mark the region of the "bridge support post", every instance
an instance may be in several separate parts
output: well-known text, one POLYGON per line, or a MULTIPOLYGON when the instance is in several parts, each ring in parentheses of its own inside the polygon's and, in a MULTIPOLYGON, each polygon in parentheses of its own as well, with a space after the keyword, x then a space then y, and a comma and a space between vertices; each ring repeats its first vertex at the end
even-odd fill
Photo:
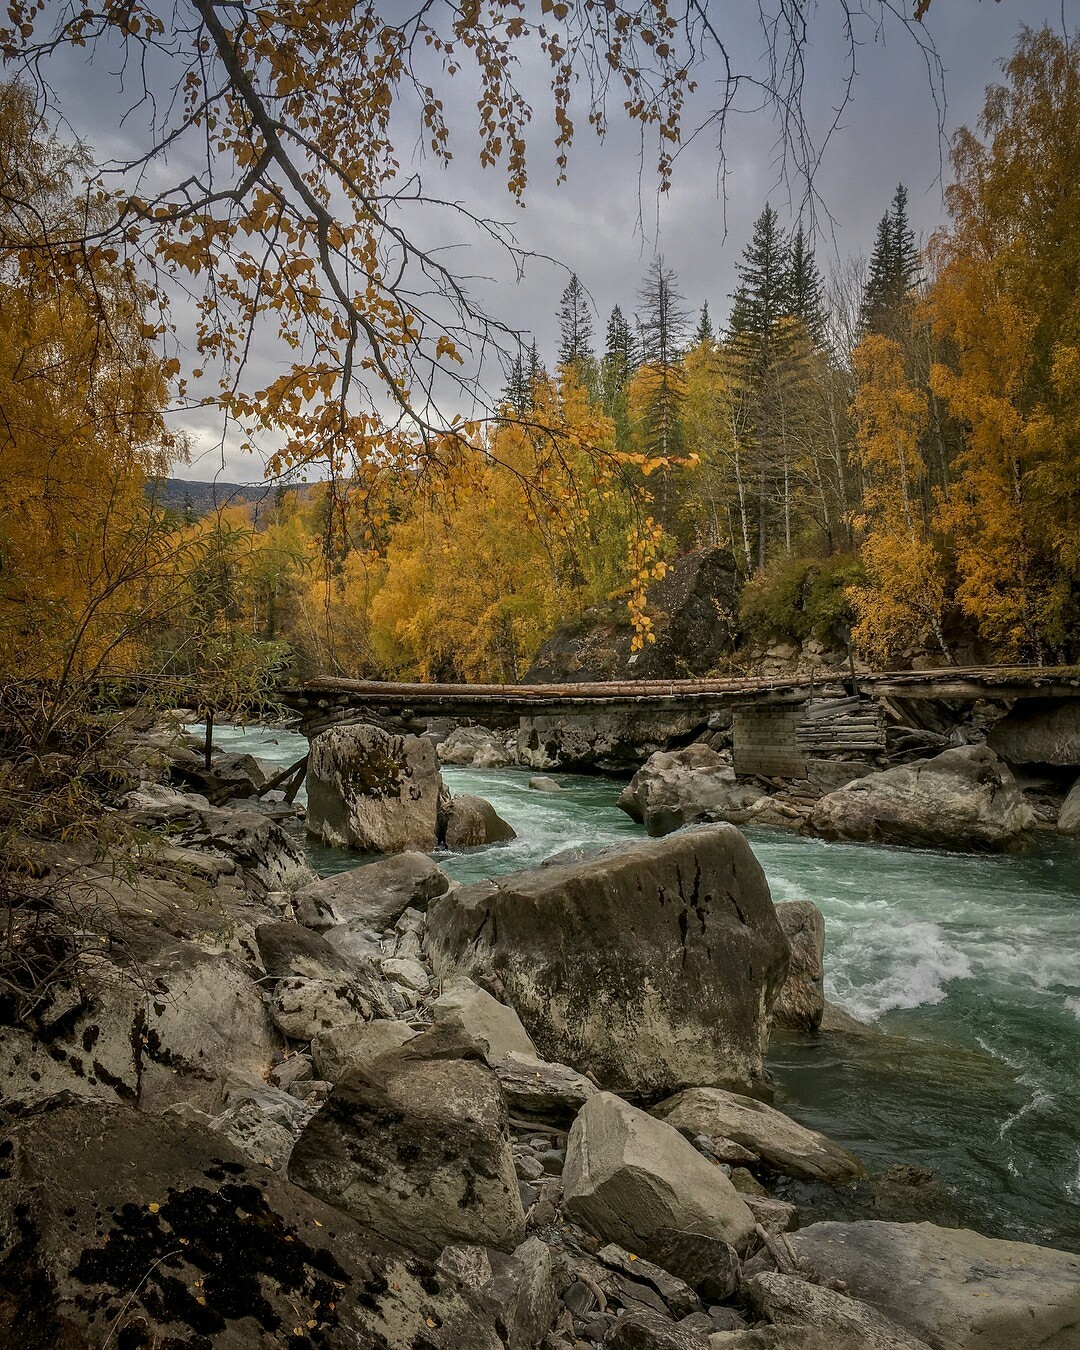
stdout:
POLYGON ((798 745, 797 730, 805 715, 806 703, 785 705, 745 704, 734 708, 732 732, 734 766, 737 776, 761 776, 802 779, 807 776, 806 754, 798 745))

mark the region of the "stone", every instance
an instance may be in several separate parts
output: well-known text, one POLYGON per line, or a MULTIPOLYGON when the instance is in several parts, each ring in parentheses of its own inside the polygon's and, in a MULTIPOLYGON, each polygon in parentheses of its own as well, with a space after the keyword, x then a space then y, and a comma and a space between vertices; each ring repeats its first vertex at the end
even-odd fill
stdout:
POLYGON ((436 747, 440 763, 448 765, 482 768, 499 768, 511 765, 514 759, 503 738, 497 733, 482 727, 458 727, 451 731, 436 747))
POLYGON ((437 1029, 348 1071, 297 1140, 289 1165, 290 1180, 343 1209, 369 1230, 431 1258, 449 1244, 483 1245, 511 1252, 524 1239, 524 1219, 510 1145, 505 1102, 494 1074, 477 1058, 459 1058, 463 1054, 479 1054, 479 1048, 455 1029, 437 1029))
POLYGON ((691 1088, 657 1105, 653 1113, 688 1136, 699 1134, 726 1136, 756 1153, 767 1167, 799 1179, 839 1183, 866 1176, 866 1169, 853 1154, 824 1136, 799 1124, 775 1109, 755 1099, 720 1089, 691 1088))
POLYGON ((746 1282, 746 1291, 755 1310, 772 1324, 784 1326, 811 1326, 850 1337, 869 1350, 927 1350, 926 1343, 914 1337, 868 1305, 837 1292, 782 1273, 762 1273, 746 1282))
POLYGON ((743 1199, 758 1224, 770 1235, 776 1235, 793 1229, 797 1226, 798 1211, 795 1205, 768 1195, 762 1196, 743 1194, 743 1199))
POLYGON ((787 973, 788 948, 773 907, 765 877, 745 838, 733 826, 721 824, 607 851, 576 863, 545 867, 455 889, 429 905, 427 942, 436 976, 465 974, 501 992, 519 1015, 543 1059, 569 1065, 615 1091, 656 1094, 689 1083, 753 1084, 762 1080, 766 1014, 787 973))
POLYGON ((257 887, 263 895, 269 892, 293 892, 315 880, 315 875, 300 844, 278 822, 254 810, 212 809, 200 812, 188 828, 180 829, 170 835, 170 843, 229 859, 238 870, 246 887, 257 887))
POLYGON ((696 743, 684 749, 653 754, 637 772, 618 800, 619 807, 644 826, 650 836, 663 836, 686 825, 700 821, 730 821, 739 825, 748 819, 748 807, 761 797, 761 790, 738 784, 730 764, 705 744, 696 743))
POLYGON ((728 1241, 694 1231, 664 1227, 654 1231, 649 1240, 648 1249, 651 1260, 665 1269, 677 1275, 700 1294, 703 1299, 721 1301, 731 1297, 740 1284, 740 1255, 728 1241))
POLYGON ((491 1318, 470 1302, 453 1280, 403 1254, 384 1254, 348 1216, 249 1160, 224 1137, 192 1119, 150 1115, 121 1106, 87 1102, 40 1113, 11 1127, 0 1141, 0 1345, 54 1350, 131 1350, 140 1346, 214 1346, 214 1350, 276 1350, 287 1342, 337 1350, 368 1346, 498 1350, 503 1344, 491 1318))
POLYGON ((660 1266, 629 1252, 615 1244, 609 1243, 597 1252, 597 1261, 635 1280, 648 1284, 661 1298, 674 1317, 683 1318, 701 1310, 701 1302, 689 1285, 660 1266))
POLYGON ((458 976, 447 980, 441 994, 431 1005, 432 1018, 436 1025, 459 1027, 482 1045, 489 1063, 494 1063, 512 1054, 532 1059, 537 1057, 536 1047, 515 1011, 499 1001, 469 978, 458 976))
POLYGON ((819 800, 810 817, 813 830, 824 838, 866 841, 973 851, 1013 851, 1027 846, 1036 820, 1007 766, 987 746, 965 746, 948 750, 931 759, 870 774, 819 800))
POLYGON ((428 741, 418 737, 395 735, 370 725, 358 724, 327 729, 312 739, 307 776, 308 803, 306 830, 331 846, 375 853, 430 852, 438 845, 437 813, 441 782, 435 750, 428 741))
POLYGON ((408 907, 425 910, 429 901, 449 889, 449 879, 427 855, 413 851, 406 851, 323 878, 299 890, 293 898, 299 923, 320 931, 347 924, 379 931, 392 927, 408 907))
POLYGON ((508 841, 517 837, 516 830, 498 815, 493 806, 483 798, 469 794, 460 794, 452 797, 441 818, 440 833, 442 841, 447 849, 454 851, 508 841))
POLYGON ((311 1042, 311 1052, 316 1071, 321 1079, 334 1084, 356 1065, 367 1062, 388 1051, 403 1045, 417 1034, 410 1026, 403 1022, 385 1019, 376 1019, 364 1023, 347 1025, 318 1034, 311 1042))
POLYGON ((853 1036, 872 1037, 882 1034, 870 1025, 857 1019, 841 1007, 826 1000, 818 1030, 823 1033, 836 1033, 853 1036))
POLYGON ((580 1111, 569 1133, 563 1177, 565 1214, 588 1230, 633 1252, 649 1254, 649 1239, 659 1229, 683 1229, 716 1238, 739 1249, 747 1245, 754 1232, 754 1219, 721 1170, 707 1162, 673 1129, 607 1091, 594 1095, 580 1111))
POLYGON ((436 1270, 448 1276, 493 1322, 507 1350, 538 1350, 555 1317, 556 1301, 550 1249, 539 1239, 531 1236, 510 1255, 495 1249, 475 1246, 447 1246, 436 1263, 436 1270))
POLYGON ((1060 809, 1057 820, 1057 829, 1059 833, 1071 836, 1080 835, 1080 779, 1070 789, 1060 809))
POLYGON ((517 762, 536 770, 565 769, 611 773, 634 772, 651 754, 689 741, 701 728, 702 718, 699 712, 667 712, 649 708, 638 711, 616 712, 580 712, 560 714, 533 714, 521 717, 516 746, 517 762))
POLYGON ((541 775, 537 775, 529 779, 528 786, 532 790, 551 793, 566 791, 556 780, 550 777, 541 775))
POLYGON ((254 1162, 281 1172, 285 1167, 295 1141, 309 1113, 303 1104, 289 1092, 254 1081, 246 1082, 233 1079, 225 1088, 225 1110, 210 1121, 211 1126, 229 1138, 237 1148, 254 1162))
POLYGON ((793 1030, 813 1031, 819 1027, 824 1011, 824 966, 825 920, 820 910, 811 901, 799 900, 775 904, 776 913, 791 949, 791 960, 787 978, 771 1010, 773 1026, 793 1030))
POLYGON ((709 1350, 871 1350, 872 1343, 868 1344, 862 1334, 842 1331, 837 1328, 826 1329, 810 1326, 793 1326, 785 1324, 781 1326, 760 1325, 751 1329, 715 1332, 709 1338, 709 1350))
POLYGON ((1007 715, 993 726, 987 737, 987 745, 1010 764, 1040 764, 1066 766, 1080 766, 1080 703, 1074 700, 1064 702, 1022 699, 1017 701, 1007 715))
POLYGON ((349 963, 379 963, 385 955, 382 936, 364 924, 346 923, 322 931, 322 935, 331 946, 349 963))
POLYGON ((347 961, 324 937, 297 924, 285 921, 256 928, 256 937, 267 973, 272 979, 269 1008, 274 1023, 288 1038, 307 1042, 323 1031, 393 1015, 386 984, 371 962, 347 961))
POLYGON ((381 963, 382 974, 390 981, 422 995, 428 994, 431 986, 431 980, 423 965, 414 958, 385 958, 381 963))
POLYGON ((603 1344, 613 1350, 710 1350, 708 1337, 697 1328, 679 1326, 672 1320, 657 1313, 647 1312, 630 1312, 617 1319, 603 1344))
POLYGON ((574 1117, 580 1108, 598 1090, 592 1082, 566 1065, 548 1063, 534 1056, 511 1051, 499 1058, 488 1058, 498 1078, 511 1112, 527 1118, 563 1123, 574 1117))
POLYGON ((289 1055, 274 1067, 269 1076, 270 1083, 286 1091, 292 1083, 310 1081, 313 1076, 313 1067, 311 1055, 295 1053, 289 1055))
POLYGON ((876 1221, 818 1223, 789 1236, 800 1262, 814 1268, 826 1280, 842 1280, 851 1296, 868 1304, 937 1350, 1074 1350, 1080 1325, 1080 1255, 1022 1243, 990 1239, 965 1229, 943 1229, 929 1223, 904 1224, 876 1221))

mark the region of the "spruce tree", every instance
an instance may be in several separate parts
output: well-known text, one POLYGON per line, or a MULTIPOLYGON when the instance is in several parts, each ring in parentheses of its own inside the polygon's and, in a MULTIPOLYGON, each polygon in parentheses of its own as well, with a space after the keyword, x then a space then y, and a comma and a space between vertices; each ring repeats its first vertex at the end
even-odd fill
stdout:
POLYGON ((572 274, 570 281, 562 294, 559 312, 560 336, 558 359, 560 364, 579 368, 595 359, 592 348, 593 328, 588 298, 576 274, 572 274))
POLYGON ((614 420, 617 447, 622 450, 629 450, 631 438, 627 402, 627 389, 637 364, 634 334, 620 307, 615 305, 607 323, 604 355, 600 367, 600 391, 604 412, 614 420))
POLYGON ((787 286, 791 316, 801 321, 813 342, 820 345, 824 332, 823 286, 813 251, 800 224, 791 242, 789 274, 787 286))
POLYGON ((642 309, 638 317, 639 334, 644 362, 655 365, 672 366, 679 361, 685 340, 688 315, 682 307, 684 300, 677 288, 677 276, 674 270, 665 266, 663 256, 656 255, 639 292, 642 309))
POLYGON ((888 210, 879 223, 868 269, 868 276, 861 308, 861 323, 865 332, 885 333, 902 318, 909 295, 922 279, 918 253, 907 213, 907 192, 903 184, 899 184, 888 210))
POLYGON ((520 346, 516 356, 511 363, 507 375, 507 381, 502 394, 501 402, 520 415, 528 412, 531 406, 531 392, 526 373, 526 368, 520 346))
POLYGON ((696 348, 706 344, 712 344, 715 340, 715 333, 708 309, 708 305, 706 301, 702 306, 691 346, 696 348))
MULTIPOLYGON (((665 266, 662 255, 656 255, 639 292, 642 309, 638 320, 644 367, 638 378, 644 381, 642 405, 637 431, 640 447, 647 455, 665 458, 679 457, 683 451, 682 409, 685 398, 685 386, 681 365, 687 330, 687 317, 674 270, 665 266)), ((669 476, 665 470, 654 489, 658 517, 667 529, 671 527, 675 508, 669 476)))
POLYGON ((767 373, 774 359, 781 319, 792 313, 791 278, 791 252, 774 210, 768 203, 754 225, 753 237, 736 266, 741 282, 733 296, 733 305, 729 322, 730 337, 736 353, 753 378, 761 378, 767 373))

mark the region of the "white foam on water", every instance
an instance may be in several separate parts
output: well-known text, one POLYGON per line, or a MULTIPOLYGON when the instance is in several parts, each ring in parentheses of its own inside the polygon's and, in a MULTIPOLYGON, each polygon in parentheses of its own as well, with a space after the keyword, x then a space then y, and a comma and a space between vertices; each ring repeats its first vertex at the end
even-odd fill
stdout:
POLYGON ((831 998, 857 1017, 875 1019, 890 1011, 939 1004, 946 999, 950 982, 970 978, 974 972, 968 955, 940 925, 925 920, 904 923, 884 922, 873 926, 847 925, 839 942, 834 943, 828 976, 831 998))
POLYGON ((1075 997, 1067 997, 1064 1002, 1064 1007, 1076 1017, 1080 1021, 1080 996, 1075 997))

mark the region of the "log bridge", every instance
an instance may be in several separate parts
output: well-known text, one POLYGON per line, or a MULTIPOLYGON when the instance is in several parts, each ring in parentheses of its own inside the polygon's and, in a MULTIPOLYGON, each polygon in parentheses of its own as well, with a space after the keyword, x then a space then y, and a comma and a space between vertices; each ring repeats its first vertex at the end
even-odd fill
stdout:
POLYGON ((813 760, 842 753, 865 759, 885 751, 886 713, 895 723, 919 726, 917 705, 932 702, 957 705, 985 700, 1013 704, 1021 700, 1042 704, 1080 700, 1080 667, 996 666, 778 677, 739 676, 690 680, 514 685, 398 683, 319 677, 280 692, 281 701, 300 717, 300 730, 310 737, 334 725, 365 721, 417 732, 433 719, 473 722, 492 728, 518 727, 519 746, 533 752, 535 766, 587 767, 587 757, 577 764, 572 752, 560 759, 559 746, 576 730, 579 745, 600 725, 608 727, 609 735, 655 748, 692 741, 721 713, 730 712, 736 773, 804 779, 813 760))

